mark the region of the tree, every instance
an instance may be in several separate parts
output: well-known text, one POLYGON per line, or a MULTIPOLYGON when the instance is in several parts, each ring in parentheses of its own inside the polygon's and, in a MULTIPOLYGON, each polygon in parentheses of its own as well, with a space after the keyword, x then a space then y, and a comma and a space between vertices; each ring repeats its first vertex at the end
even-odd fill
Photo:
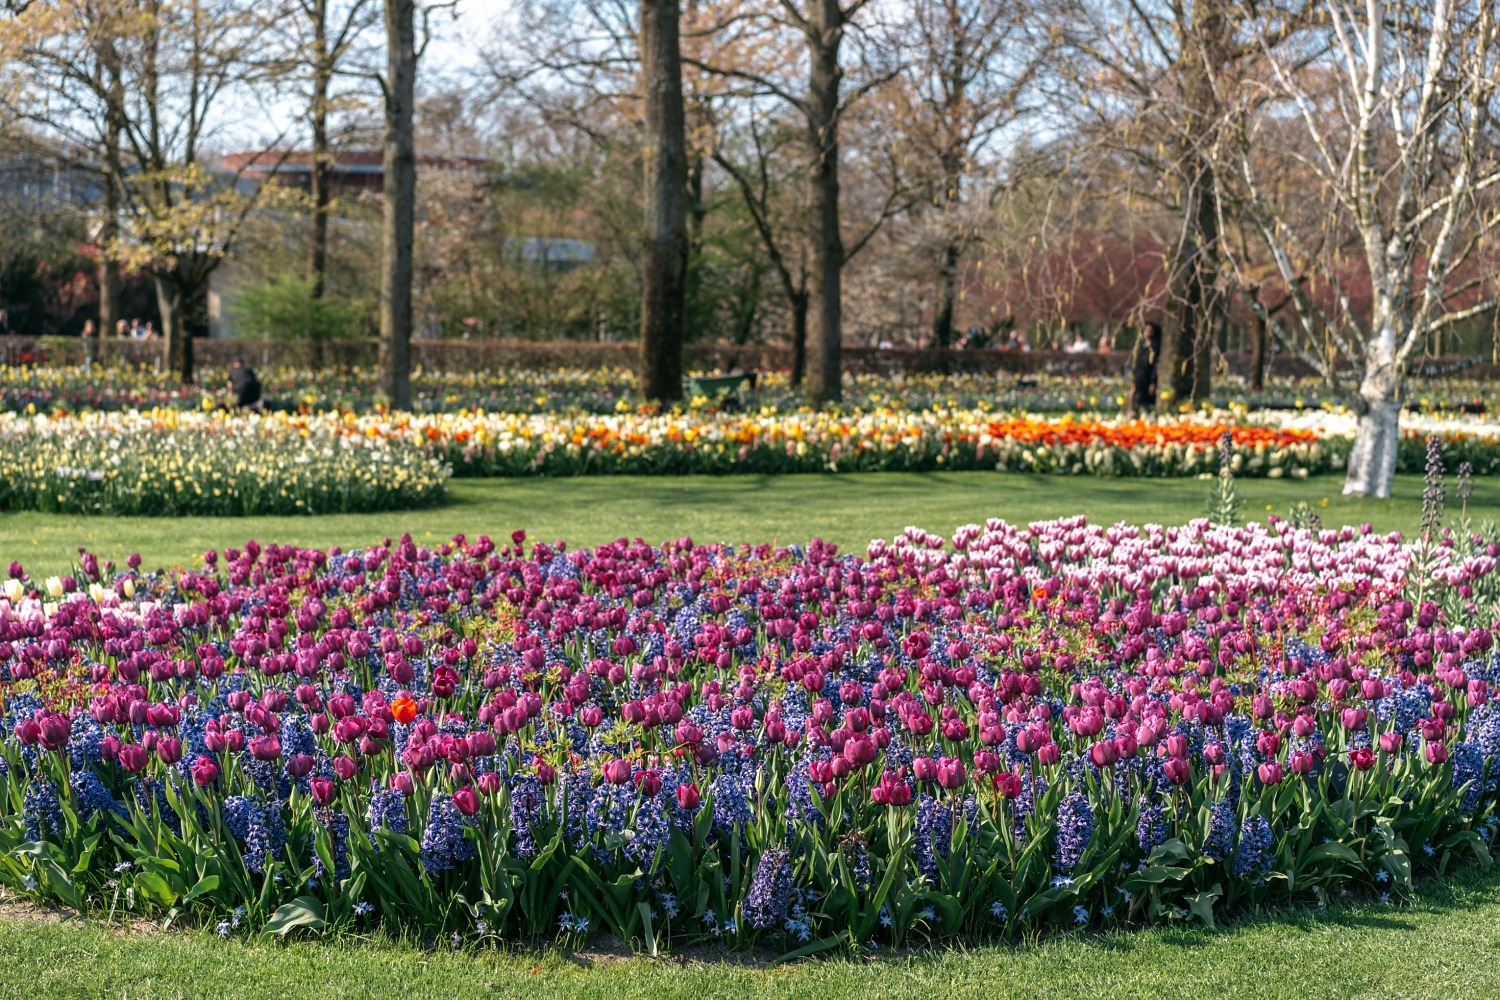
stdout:
POLYGON ((1117 177, 1099 188, 1104 196, 1139 195, 1162 212, 1158 236, 1166 247, 1165 324, 1159 371, 1158 407, 1169 412, 1187 401, 1202 402, 1211 392, 1212 350, 1228 316, 1224 273, 1224 211, 1216 153, 1227 113, 1224 90, 1248 60, 1258 58, 1263 46, 1287 37, 1297 22, 1298 10, 1272 4, 1258 21, 1249 15, 1257 6, 1222 0, 1066 0, 1064 22, 1067 48, 1076 58, 1059 64, 1068 88, 1056 97, 1067 102, 1079 121, 1080 136, 1112 162, 1108 167, 1117 177))
POLYGON ((1249 223, 1291 297, 1296 324, 1272 326, 1286 346, 1345 393, 1359 417, 1343 493, 1388 498, 1395 473, 1403 383, 1412 354, 1443 331, 1497 309, 1496 258, 1486 247, 1500 219, 1500 147, 1497 143, 1496 99, 1500 78, 1500 39, 1494 3, 1484 0, 1332 0, 1321 6, 1324 15, 1307 34, 1265 48, 1266 78, 1240 90, 1234 147, 1220 160, 1220 173, 1233 176, 1249 223), (1287 183, 1296 166, 1309 173, 1304 183, 1287 183), (1368 303, 1356 302, 1356 289, 1368 282, 1368 303))
MULTIPOLYGON (((743 53, 767 48, 776 53, 768 64, 750 59, 699 59, 694 63, 704 70, 749 83, 756 89, 747 99, 779 98, 795 110, 801 120, 806 157, 808 312, 807 392, 814 406, 835 403, 841 398, 842 274, 850 256, 844 240, 840 210, 840 128, 856 101, 895 76, 900 67, 868 68, 864 79, 847 93, 843 91, 845 73, 840 57, 847 35, 870 0, 778 0, 760 9, 752 5, 726 11, 720 18, 719 47, 743 53), (787 78, 775 46, 755 24, 768 22, 775 30, 788 30, 799 39, 807 68, 801 86, 787 78)), ((861 248, 869 238, 868 233, 854 244, 861 248)))
POLYGON ((1026 0, 917 0, 885 32, 892 47, 912 50, 902 75, 907 99, 899 123, 903 144, 912 150, 926 201, 935 214, 937 298, 932 324, 932 344, 944 348, 952 342, 959 263, 973 235, 973 225, 964 217, 965 187, 994 139, 1030 112, 1024 99, 1052 49, 1049 39, 1031 37, 1032 5, 1026 0))
POLYGON ((805 376, 809 293, 809 272, 805 224, 779 218, 782 212, 778 195, 791 185, 773 174, 773 166, 778 160, 777 151, 791 140, 790 129, 773 128, 769 137, 752 112, 746 127, 746 150, 731 150, 722 142, 713 154, 714 161, 734 182, 781 286, 791 325, 791 383, 800 387, 805 376), (788 233, 794 237, 789 242, 781 238, 788 233))
POLYGON ((287 0, 284 16, 277 19, 277 24, 286 37, 288 50, 278 61, 282 74, 296 74, 306 80, 306 117, 309 130, 309 199, 311 211, 306 270, 310 298, 319 299, 325 294, 328 251, 328 229, 331 210, 331 174, 334 161, 329 121, 336 104, 335 79, 346 70, 345 64, 363 35, 375 22, 375 0, 287 0))
POLYGON ((420 5, 416 0, 383 0, 386 41, 386 68, 384 74, 375 74, 384 99, 382 265, 380 300, 380 334, 382 342, 382 386, 394 409, 410 409, 411 336, 414 266, 413 253, 416 188, 416 158, 414 132, 415 86, 419 60, 431 38, 431 17, 437 10, 452 9, 452 3, 420 5), (421 9, 421 44, 418 40, 417 15, 421 9))
POLYGON ((58 156, 68 163, 94 163, 105 183, 104 253, 107 258, 143 270, 154 278, 162 323, 164 362, 185 382, 192 382, 195 368, 187 312, 205 295, 210 276, 230 252, 248 215, 261 197, 260 189, 240 190, 240 172, 219 170, 207 152, 221 107, 229 95, 252 99, 259 74, 253 54, 265 26, 254 4, 232 0, 70 0, 25 6, 4 24, 3 45, 19 73, 5 100, 10 111, 47 133, 58 156))
POLYGON ((640 0, 640 63, 645 112, 645 140, 643 154, 645 181, 645 232, 642 272, 642 318, 638 380, 642 396, 664 403, 682 398, 682 352, 688 249, 688 176, 679 35, 680 13, 677 0, 640 0))

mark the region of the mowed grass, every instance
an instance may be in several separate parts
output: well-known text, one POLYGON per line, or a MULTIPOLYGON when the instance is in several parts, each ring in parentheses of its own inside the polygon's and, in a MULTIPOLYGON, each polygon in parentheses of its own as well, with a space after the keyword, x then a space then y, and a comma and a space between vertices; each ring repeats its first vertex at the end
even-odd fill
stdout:
POLYGON ((702 953, 660 960, 485 949, 457 955, 448 948, 421 949, 384 940, 220 941, 205 932, 124 932, 85 922, 45 923, 25 918, 0 921, 0 997, 35 998, 67 997, 192 998, 204 997, 425 998, 514 997, 530 1000, 601 997, 613 1000, 840 998, 937 1000, 1095 997, 1116 1000, 1135 998, 1479 998, 1500 996, 1500 877, 1470 873, 1426 889, 1413 905, 1398 908, 1376 905, 1274 913, 1218 929, 1161 929, 1048 939, 1039 944, 918 952, 892 957, 814 959, 781 966, 702 953))
MULTIPOLYGON (((444 506, 418 511, 312 517, 125 518, 13 513, 0 515, 0 565, 18 559, 35 575, 59 574, 71 566, 80 545, 116 562, 138 551, 148 567, 190 565, 205 549, 239 545, 247 539, 314 546, 361 546, 408 531, 419 540, 448 538, 455 534, 503 536, 523 528, 531 538, 588 546, 625 536, 655 543, 688 535, 698 541, 805 542, 817 537, 860 552, 871 538, 890 537, 911 524, 947 534, 960 525, 996 517, 1019 523, 1081 513, 1096 521, 1181 523, 1205 513, 1209 483, 1195 479, 1109 479, 974 472, 720 477, 596 477, 569 479, 454 480, 444 506)), ((1412 531, 1420 522, 1421 478, 1400 476, 1391 500, 1359 500, 1340 497, 1341 477, 1331 476, 1302 480, 1241 479, 1237 483, 1245 519, 1285 513, 1299 500, 1315 508, 1326 525, 1369 522, 1379 531, 1412 531)), ((1500 480, 1479 480, 1469 507, 1479 516, 1500 515, 1500 480)))

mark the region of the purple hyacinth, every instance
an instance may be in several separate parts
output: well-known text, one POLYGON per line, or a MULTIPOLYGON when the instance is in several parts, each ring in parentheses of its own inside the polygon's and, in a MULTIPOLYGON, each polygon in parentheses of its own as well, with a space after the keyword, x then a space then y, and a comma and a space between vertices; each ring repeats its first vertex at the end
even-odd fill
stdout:
POLYGON ((1142 793, 1139 798, 1139 816, 1137 826, 1138 844, 1143 856, 1147 856, 1165 841, 1167 832, 1161 803, 1152 796, 1142 793))
POLYGON ((472 825, 472 820, 460 813, 450 794, 440 794, 433 797, 421 842, 421 860, 424 871, 429 877, 451 868, 456 864, 471 859, 477 852, 475 847, 465 836, 464 830, 472 825))
POLYGON ((744 913, 752 927, 763 930, 779 926, 787 914, 793 889, 793 882, 789 851, 780 847, 770 847, 762 855, 744 902, 744 913))
POLYGON ((1090 843, 1095 831, 1095 816, 1087 800, 1078 790, 1068 793, 1061 806, 1058 815, 1057 846, 1055 861, 1057 870, 1061 872, 1072 872, 1090 843))
POLYGON ((1222 861, 1228 858, 1234 847, 1234 806, 1226 799, 1220 799, 1211 807, 1209 831, 1203 846, 1203 852, 1217 861, 1222 861))
POLYGON ((1261 814, 1255 814, 1245 820, 1241 827, 1239 844, 1232 871, 1237 878, 1260 879, 1270 870, 1274 859, 1272 848, 1274 844, 1274 836, 1267 820, 1261 814))
POLYGON ((36 779, 28 787, 23 800, 23 818, 27 841, 40 841, 44 836, 57 837, 61 835, 64 826, 58 791, 53 783, 44 779, 36 779))

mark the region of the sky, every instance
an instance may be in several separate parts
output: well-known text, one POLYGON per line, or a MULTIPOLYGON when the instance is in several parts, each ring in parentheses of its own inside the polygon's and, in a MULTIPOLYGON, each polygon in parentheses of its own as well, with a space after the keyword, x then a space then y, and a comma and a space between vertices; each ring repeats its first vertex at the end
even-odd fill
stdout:
MULTIPOLYGON (((419 66, 418 85, 437 76, 457 79, 483 71, 482 50, 492 43, 496 26, 503 23, 509 15, 513 0, 458 0, 454 14, 440 13, 433 18, 434 36, 419 66)), ((216 129, 218 144, 224 149, 250 148, 272 143, 285 130, 295 135, 295 123, 304 110, 291 100, 268 107, 221 102, 219 125, 216 129)), ((381 29, 378 25, 371 39, 378 43, 381 29)))

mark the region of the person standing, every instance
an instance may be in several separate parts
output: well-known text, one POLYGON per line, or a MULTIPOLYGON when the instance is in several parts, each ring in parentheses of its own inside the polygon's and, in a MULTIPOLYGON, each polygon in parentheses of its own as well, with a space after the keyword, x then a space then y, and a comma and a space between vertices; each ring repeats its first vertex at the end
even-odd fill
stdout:
POLYGON ((99 331, 93 319, 87 319, 82 330, 84 370, 90 373, 97 357, 99 338, 99 331))
POLYGON ((1157 369, 1162 340, 1162 330, 1159 324, 1153 321, 1145 325, 1134 347, 1132 358, 1133 385, 1127 412, 1133 416, 1148 412, 1154 408, 1157 395, 1157 369))

